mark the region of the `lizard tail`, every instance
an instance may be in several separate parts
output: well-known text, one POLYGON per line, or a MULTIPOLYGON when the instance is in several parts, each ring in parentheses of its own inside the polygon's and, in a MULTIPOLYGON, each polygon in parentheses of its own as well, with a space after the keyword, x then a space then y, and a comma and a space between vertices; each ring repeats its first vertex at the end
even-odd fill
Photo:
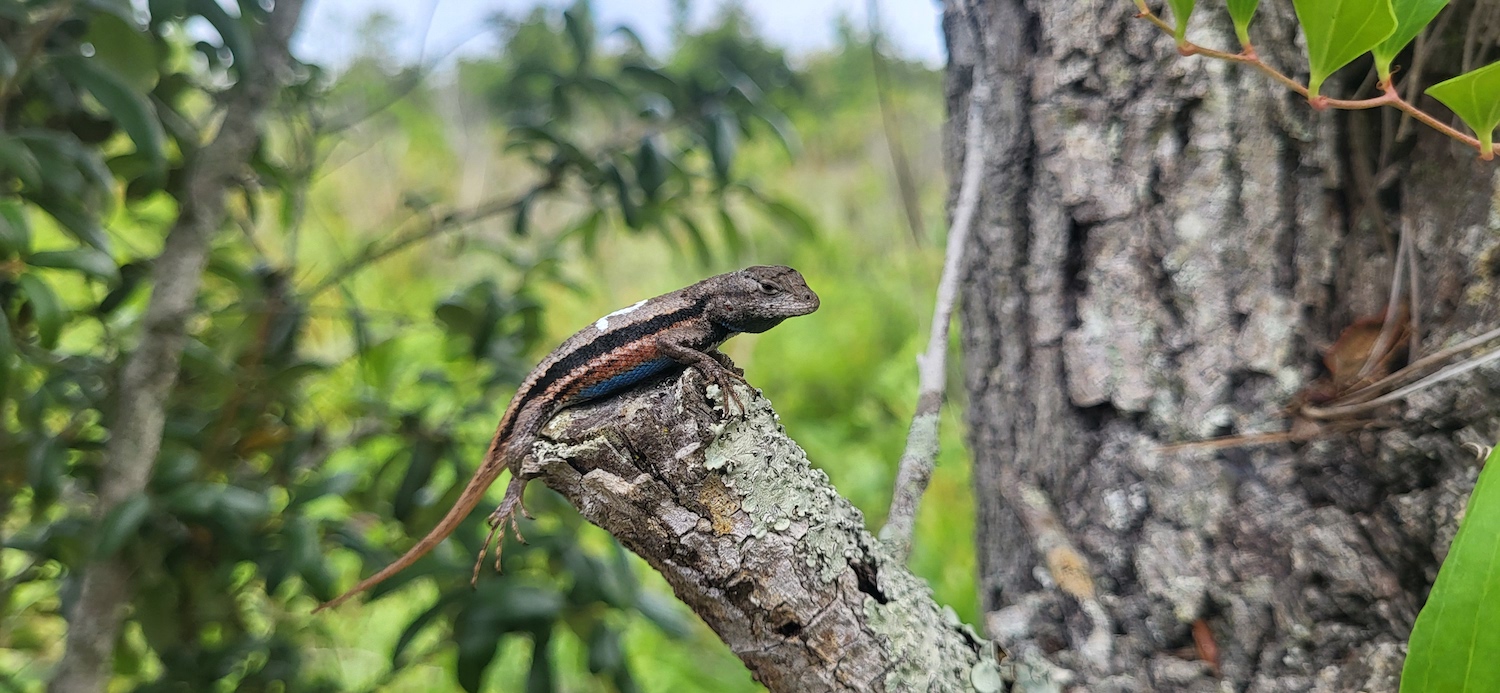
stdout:
POLYGON ((313 614, 338 606, 353 597, 371 588, 411 565, 447 538, 482 500, 489 487, 506 467, 501 458, 492 447, 492 452, 466 487, 455 504, 438 524, 402 556, 375 574, 363 580, 341 595, 316 607, 313 614))

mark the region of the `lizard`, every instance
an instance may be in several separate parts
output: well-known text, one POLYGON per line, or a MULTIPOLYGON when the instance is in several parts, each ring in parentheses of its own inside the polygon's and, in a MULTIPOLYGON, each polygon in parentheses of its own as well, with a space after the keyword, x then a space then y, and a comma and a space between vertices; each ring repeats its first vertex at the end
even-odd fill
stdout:
MULTIPOLYGON (((716 384, 725 399, 725 415, 731 400, 745 412, 732 387, 735 381, 744 382, 743 374, 717 347, 736 334, 765 332, 788 318, 809 314, 818 309, 820 301, 797 270, 783 266, 752 266, 733 272, 713 276, 681 289, 611 312, 580 330, 541 360, 521 383, 499 423, 482 462, 444 518, 400 558, 335 598, 319 606, 315 612, 334 607, 405 569, 448 537, 480 502, 493 482, 507 469, 512 473, 502 501, 486 520, 492 535, 508 523, 519 533, 515 513, 527 514, 521 501, 528 479, 522 472, 522 461, 529 455, 543 425, 564 408, 617 393, 659 376, 687 367, 698 369, 711 384, 716 384)), ((476 580, 489 544, 488 538, 474 570, 476 580)))

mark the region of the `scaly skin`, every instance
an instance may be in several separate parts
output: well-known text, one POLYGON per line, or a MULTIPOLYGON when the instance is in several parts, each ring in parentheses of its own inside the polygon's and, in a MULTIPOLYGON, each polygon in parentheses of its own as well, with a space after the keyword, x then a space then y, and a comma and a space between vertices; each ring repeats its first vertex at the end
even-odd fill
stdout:
POLYGON ((649 379, 685 367, 695 367, 732 399, 732 382, 743 379, 716 348, 735 334, 764 332, 788 318, 813 313, 820 301, 796 270, 780 266, 755 266, 711 278, 606 315, 572 336, 540 362, 522 383, 500 422, 482 464, 444 519, 400 558, 336 598, 318 607, 316 611, 334 607, 405 569, 448 537, 480 502, 493 482, 508 468, 512 474, 504 498, 487 522, 495 530, 514 523, 528 479, 521 475, 521 462, 530 452, 541 427, 563 408, 623 391, 649 379))

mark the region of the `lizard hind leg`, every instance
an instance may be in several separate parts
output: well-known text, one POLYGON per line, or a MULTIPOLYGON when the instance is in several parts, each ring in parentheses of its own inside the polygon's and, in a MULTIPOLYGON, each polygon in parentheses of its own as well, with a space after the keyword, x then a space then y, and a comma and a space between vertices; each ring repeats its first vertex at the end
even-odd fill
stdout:
POLYGON ((522 501, 527 480, 513 473, 502 501, 486 520, 490 530, 476 560, 471 581, 471 587, 476 586, 479 575, 491 543, 495 542, 495 570, 498 574, 501 570, 501 556, 506 534, 511 532, 519 542, 525 543, 516 516, 517 512, 531 520, 531 514, 526 510, 522 501), (500 541, 495 541, 498 532, 500 541))

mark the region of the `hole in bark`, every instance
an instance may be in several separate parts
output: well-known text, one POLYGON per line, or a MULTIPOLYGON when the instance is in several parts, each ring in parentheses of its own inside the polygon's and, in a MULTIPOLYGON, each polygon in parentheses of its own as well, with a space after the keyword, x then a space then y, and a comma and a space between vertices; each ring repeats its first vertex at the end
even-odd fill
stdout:
POLYGON ((802 631, 802 625, 795 620, 791 620, 776 627, 775 631, 780 635, 787 638, 793 638, 798 636, 802 631))
POLYGON ((872 565, 862 560, 850 562, 850 565, 854 572, 857 582, 857 586, 860 591, 871 596, 880 604, 885 604, 889 602, 889 598, 879 589, 877 569, 872 565))

